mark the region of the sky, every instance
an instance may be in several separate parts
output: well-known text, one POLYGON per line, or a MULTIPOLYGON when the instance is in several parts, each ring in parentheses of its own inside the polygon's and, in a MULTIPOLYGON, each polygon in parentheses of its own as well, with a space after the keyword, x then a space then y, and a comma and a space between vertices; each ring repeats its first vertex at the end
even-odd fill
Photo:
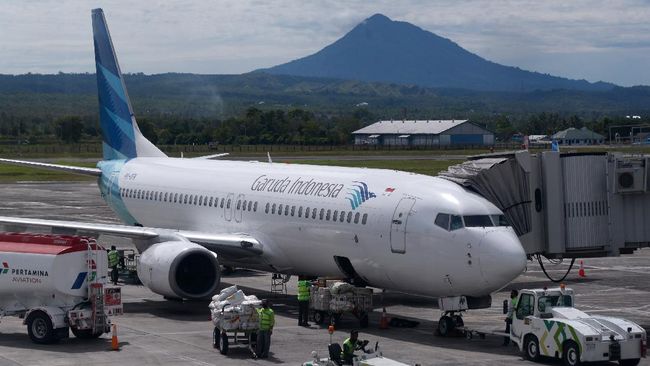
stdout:
POLYGON ((601 80, 624 86, 650 85, 650 0, 585 1, 581 0, 547 0, 543 1, 487 0, 344 0, 272 0, 167 0, 163 1, 83 0, 0 0, 0 74, 76 72, 94 72, 90 9, 103 7, 123 72, 143 73, 184 72, 210 74, 236 74, 276 65, 314 53, 343 36, 357 24, 377 12, 396 20, 406 21, 451 40, 470 51, 491 61, 528 70, 593 82, 601 80))

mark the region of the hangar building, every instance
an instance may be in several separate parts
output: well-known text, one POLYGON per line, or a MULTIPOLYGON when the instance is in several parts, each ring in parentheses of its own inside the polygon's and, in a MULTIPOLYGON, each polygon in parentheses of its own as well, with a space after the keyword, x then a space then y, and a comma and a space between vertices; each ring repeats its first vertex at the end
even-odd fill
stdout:
POLYGON ((494 144, 494 133, 468 120, 386 120, 380 121, 353 132, 354 139, 356 145, 379 145, 402 146, 429 146, 434 147, 438 146, 465 145, 483 145, 490 146, 494 144))

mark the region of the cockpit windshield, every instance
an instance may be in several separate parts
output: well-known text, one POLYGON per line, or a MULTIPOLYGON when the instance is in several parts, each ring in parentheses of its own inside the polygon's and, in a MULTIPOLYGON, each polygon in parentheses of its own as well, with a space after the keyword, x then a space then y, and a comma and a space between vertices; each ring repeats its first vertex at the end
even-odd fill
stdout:
POLYGON ((446 230, 451 231, 463 228, 464 227, 483 227, 506 226, 510 226, 505 216, 506 215, 468 215, 462 216, 439 213, 435 219, 435 224, 440 227, 446 230))
POLYGON ((467 215, 463 217, 466 227, 489 227, 494 226, 494 225, 489 215, 467 215))

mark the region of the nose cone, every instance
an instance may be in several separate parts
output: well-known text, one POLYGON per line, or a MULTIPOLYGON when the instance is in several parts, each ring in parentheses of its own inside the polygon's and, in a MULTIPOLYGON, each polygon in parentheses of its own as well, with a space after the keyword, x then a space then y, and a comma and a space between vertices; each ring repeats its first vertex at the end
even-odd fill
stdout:
POLYGON ((481 271, 485 281, 493 291, 497 290, 503 287, 519 276, 524 270, 526 266, 526 254, 520 242, 514 232, 510 230, 489 231, 483 238, 480 245, 480 259, 481 271))

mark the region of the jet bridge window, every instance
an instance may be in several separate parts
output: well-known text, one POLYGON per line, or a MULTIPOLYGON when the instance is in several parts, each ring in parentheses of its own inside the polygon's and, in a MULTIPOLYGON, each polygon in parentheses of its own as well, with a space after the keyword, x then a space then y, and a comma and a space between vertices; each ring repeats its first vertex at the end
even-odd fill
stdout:
POLYGON ((451 231, 463 228, 463 222, 461 216, 456 215, 452 215, 451 217, 450 224, 450 231, 451 231))
POLYGON ((463 216, 465 227, 490 227, 494 226, 494 225, 489 215, 467 215, 463 216))
POLYGON ((439 213, 436 217, 435 222, 434 220, 435 225, 436 225, 448 231, 449 231, 450 214, 439 213))

